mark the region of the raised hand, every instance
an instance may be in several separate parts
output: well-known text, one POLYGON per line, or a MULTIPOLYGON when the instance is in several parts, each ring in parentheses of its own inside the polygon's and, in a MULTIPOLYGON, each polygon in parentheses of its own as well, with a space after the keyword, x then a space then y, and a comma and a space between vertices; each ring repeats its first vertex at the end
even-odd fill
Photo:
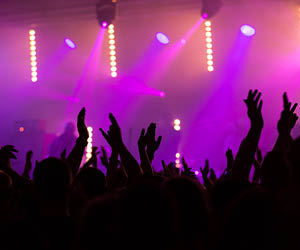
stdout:
MULTIPOLYGON (((202 173, 203 183, 207 190, 213 189, 211 188, 215 185, 214 184, 210 178, 208 176, 209 172, 211 175, 215 173, 214 172, 212 173, 209 166, 209 162, 208 159, 206 159, 204 168, 200 167, 201 175, 202 173)), ((212 175, 211 177, 213 177, 212 175)))
POLYGON ((172 162, 167 165, 166 164, 164 160, 162 160, 162 164, 165 176, 179 176, 180 172, 178 167, 177 169, 176 166, 174 162, 172 162))
POLYGON ((232 170, 234 161, 234 158, 232 150, 230 148, 226 151, 227 165, 226 172, 228 173, 232 170))
POLYGON ((246 103, 248 110, 248 116, 251 123, 249 131, 247 135, 243 140, 240 145, 239 149, 234 161, 231 176, 238 179, 249 180, 250 171, 255 157, 255 153, 257 149, 262 130, 264 124, 262 114, 261 112, 263 103, 260 99, 261 93, 256 90, 254 92, 250 89, 247 99, 243 101, 246 103))
POLYGON ((203 179, 206 178, 208 179, 209 169, 209 161, 207 160, 206 159, 204 168, 200 167, 200 171, 202 175, 203 179))
POLYGON ((192 168, 189 168, 188 165, 185 160, 183 156, 182 158, 182 162, 183 168, 184 169, 181 173, 181 175, 185 176, 194 177, 196 176, 194 172, 193 173, 192 168))
POLYGON ((105 139, 111 147, 113 153, 120 154, 121 160, 124 165, 124 167, 128 176, 128 185, 130 185, 135 182, 137 178, 141 176, 143 172, 135 158, 133 156, 126 147, 122 139, 121 130, 114 116, 110 113, 109 118, 111 122, 111 124, 107 133, 101 128, 99 129, 105 139))
POLYGON ((141 131, 140 138, 139 136, 138 143, 138 147, 141 148, 145 149, 147 144, 147 136, 145 135, 145 131, 144 127, 141 131))
POLYGON ((245 104, 246 103, 248 111, 247 113, 249 118, 251 122, 251 126, 255 127, 256 128, 262 128, 264 124, 262 114, 261 112, 262 108, 263 102, 261 99, 260 101, 261 93, 256 90, 254 92, 251 90, 249 90, 247 99, 244 100, 245 104))
POLYGON ((76 141, 76 143, 71 152, 68 156, 67 158, 67 162, 68 162, 72 172, 73 176, 77 176, 76 175, 80 167, 84 152, 87 142, 89 135, 87 128, 85 124, 85 115, 86 111, 85 108, 82 108, 79 113, 77 117, 77 129, 79 136, 76 141))
POLYGON ((100 155, 100 159, 103 166, 107 169, 109 165, 109 161, 108 158, 107 153, 104 147, 103 146, 101 147, 102 155, 100 155))
POLYGON ((156 152, 160 145, 162 138, 162 136, 159 136, 156 141, 156 125, 155 123, 151 123, 148 128, 145 136, 147 141, 147 154, 149 158, 150 162, 152 162, 154 157, 154 153, 156 152))
POLYGON ((13 145, 8 145, 1 147, 0 152, 1 171, 2 170, 11 170, 11 164, 10 159, 17 159, 15 153, 18 153, 18 150, 15 149, 13 145))
POLYGON ((293 129, 298 119, 298 117, 295 112, 296 109, 298 104, 296 102, 292 107, 292 103, 288 101, 288 98, 286 93, 284 93, 283 96, 283 104, 284 108, 281 114, 281 117, 277 125, 277 127, 279 134, 290 134, 292 129, 293 129))
POLYGON ((274 151, 288 152, 293 142, 293 138, 291 136, 291 131, 294 127, 298 118, 298 117, 295 112, 295 111, 297 107, 297 103, 296 102, 293 106, 292 103, 288 101, 287 93, 283 93, 283 111, 281 112, 281 116, 278 122, 277 127, 279 134, 274 147, 273 148, 274 151))
POLYGON ((114 116, 110 113, 109 116, 109 118, 111 122, 111 124, 107 133, 101 128, 99 129, 105 139, 111 147, 114 147, 118 149, 122 146, 123 142, 122 139, 121 130, 114 116))
POLYGON ((216 183, 218 179, 213 168, 210 168, 210 176, 209 179, 213 182, 211 183, 216 183))
POLYGON ((79 113, 77 119, 77 128, 79 136, 79 138, 83 143, 87 143, 87 139, 89 138, 89 134, 87 128, 85 124, 85 115, 86 111, 84 107, 83 107, 79 113))
POLYGON ((26 154, 26 161, 24 170, 23 174, 23 178, 24 177, 28 179, 30 178, 30 172, 32 168, 32 161, 33 153, 32 151, 28 151, 26 154))

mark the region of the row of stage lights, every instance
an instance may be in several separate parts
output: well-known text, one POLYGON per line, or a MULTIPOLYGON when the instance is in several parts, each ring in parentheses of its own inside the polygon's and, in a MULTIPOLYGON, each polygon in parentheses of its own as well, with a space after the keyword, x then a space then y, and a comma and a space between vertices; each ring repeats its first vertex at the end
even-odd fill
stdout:
POLYGON ((30 62, 31 72, 31 81, 33 82, 37 82, 38 79, 37 74, 37 63, 36 40, 36 33, 34 29, 30 29, 29 32, 29 36, 30 54, 30 58, 31 64, 30 62))
MULTIPOLYGON (((106 29, 107 28, 109 48, 110 64, 110 73, 111 77, 116 78, 118 74, 117 71, 117 62, 115 32, 115 28, 114 24, 109 24, 106 22, 102 22, 101 26, 106 29)), ((37 59, 37 51, 36 32, 34 29, 30 29, 29 32, 30 57, 31 77, 31 82, 38 82, 37 59)), ((204 24, 205 28, 206 54, 207 70, 210 72, 214 71, 213 49, 212 26, 212 21, 206 20, 204 24)), ((248 25, 243 25, 240 29, 243 35, 247 36, 251 36, 255 35, 256 31, 252 26, 248 25)), ((156 39, 162 44, 166 45, 170 43, 169 37, 160 32, 156 34, 156 39)), ((65 42, 69 48, 74 49, 76 48, 76 44, 70 39, 66 37, 65 42)), ((300 14, 300 8, 299 11, 300 14)))

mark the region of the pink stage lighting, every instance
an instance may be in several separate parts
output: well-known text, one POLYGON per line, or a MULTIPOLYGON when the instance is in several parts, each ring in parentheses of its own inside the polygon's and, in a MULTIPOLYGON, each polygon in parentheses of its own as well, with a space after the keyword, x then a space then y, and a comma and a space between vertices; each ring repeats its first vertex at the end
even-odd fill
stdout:
POLYGON ((116 78, 118 74, 117 73, 117 64, 116 49, 115 34, 114 25, 112 24, 111 23, 108 27, 108 31, 109 45, 110 65, 111 77, 116 78))
POLYGON ((103 21, 101 24, 102 29, 103 28, 107 28, 108 24, 106 21, 103 21))
POLYGON ((181 125, 180 127, 181 121, 179 119, 175 119, 173 123, 174 125, 174 130, 176 131, 180 131, 181 129, 181 125))
POLYGON ((92 145, 93 139, 92 140, 93 136, 93 128, 91 127, 86 128, 88 129, 89 136, 88 141, 87 147, 86 150, 86 161, 88 161, 92 156, 92 149, 93 143, 92 145))
POLYGON ((31 81, 33 82, 37 82, 38 78, 37 75, 37 54, 36 50, 37 46, 36 41, 36 32, 34 29, 30 29, 29 32, 29 36, 30 54, 30 58, 31 64, 30 62, 31 72, 31 81))
POLYGON ((165 93, 164 92, 160 92, 160 97, 163 97, 161 98, 165 97, 165 93))
POLYGON ((211 21, 207 20, 206 22, 205 20, 205 28, 206 42, 206 46, 207 66, 207 70, 210 72, 214 71, 213 50, 212 29, 211 25, 212 27, 211 21))
POLYGON ((69 38, 65 38, 64 43, 65 41, 65 43, 69 48, 74 49, 76 48, 76 44, 70 39, 69 38))
POLYGON ((247 25, 242 25, 240 29, 242 33, 246 36, 254 36, 256 32, 255 28, 251 27, 253 26, 247 25))
POLYGON ((160 32, 159 31, 156 35, 157 40, 162 44, 166 44, 165 45, 170 43, 170 41, 168 37, 164 34, 160 32))

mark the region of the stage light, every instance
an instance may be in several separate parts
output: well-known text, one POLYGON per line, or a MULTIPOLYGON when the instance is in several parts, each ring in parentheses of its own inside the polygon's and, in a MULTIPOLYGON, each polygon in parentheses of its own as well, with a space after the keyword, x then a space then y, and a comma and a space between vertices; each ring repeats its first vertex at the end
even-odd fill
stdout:
POLYGON ((180 158, 180 153, 176 153, 175 157, 178 158, 180 158))
POLYGON ((202 18, 207 19, 209 18, 210 19, 216 14, 217 14, 219 10, 220 10, 223 5, 222 0, 202 0, 202 4, 201 13, 202 18))
POLYGON ((208 37, 207 36, 206 41, 207 43, 211 43, 212 42, 212 38, 208 37))
POLYGON ((29 36, 30 54, 30 58, 31 80, 33 82, 37 82, 38 78, 37 77, 37 58, 36 54, 37 56, 36 48, 37 50, 36 43, 36 32, 34 29, 30 29, 29 32, 29 36))
POLYGON ((255 30, 256 29, 249 25, 242 25, 240 29, 242 33, 246 36, 254 36, 256 32, 255 30))
POLYGON ((196 170, 195 173, 196 177, 197 176, 199 175, 199 171, 196 170))
POLYGON ((176 159, 175 162, 176 164, 180 164, 180 160, 178 159, 176 159))
POLYGON ((174 125, 180 125, 181 121, 179 119, 175 119, 174 121, 174 125))
POLYGON ((117 69, 116 65, 117 65, 116 59, 117 61, 116 53, 115 38, 115 34, 114 25, 112 24, 111 23, 108 27, 108 33, 109 43, 109 47, 110 53, 109 51, 110 59, 111 71, 111 75, 113 78, 117 77, 117 69))
POLYGON ((88 161, 92 156, 92 150, 93 144, 92 146, 93 128, 90 126, 87 128, 89 136, 88 139, 88 143, 86 149, 86 161, 88 161))
POLYGON ((108 25, 109 24, 105 21, 104 20, 101 24, 102 29, 103 28, 106 28, 108 25))
POLYGON ((185 39, 181 39, 181 43, 184 44, 186 44, 186 40, 185 39))
POLYGON ((208 66, 208 71, 210 72, 214 71, 214 67, 212 66, 208 66))
POLYGON ((21 126, 19 129, 19 132, 22 133, 23 133, 25 129, 23 129, 25 128, 21 126))
POLYGON ((207 70, 210 72, 212 72, 214 69, 215 68, 211 66, 215 63, 213 63, 213 52, 212 47, 213 49, 212 28, 212 22, 210 20, 206 20, 204 24, 205 24, 205 28, 206 42, 206 50, 207 66, 208 64, 207 70))
POLYGON ((65 38, 65 40, 64 41, 67 46, 72 49, 75 49, 76 47, 75 43, 70 39, 69 38, 65 38))
POLYGON ((160 97, 163 97, 161 98, 165 97, 165 93, 164 92, 160 92, 159 96, 160 94, 160 97))
POLYGON ((181 125, 180 127, 181 121, 179 119, 175 119, 173 122, 174 130, 176 131, 180 131, 181 129, 181 125))
POLYGON ((116 14, 116 1, 114 0, 101 0, 96 6, 96 13, 98 22, 101 27, 105 29, 106 28, 114 21, 116 14))
POLYGON ((157 40, 162 44, 169 44, 169 42, 170 42, 168 37, 164 34, 160 32, 159 31, 156 35, 157 40))

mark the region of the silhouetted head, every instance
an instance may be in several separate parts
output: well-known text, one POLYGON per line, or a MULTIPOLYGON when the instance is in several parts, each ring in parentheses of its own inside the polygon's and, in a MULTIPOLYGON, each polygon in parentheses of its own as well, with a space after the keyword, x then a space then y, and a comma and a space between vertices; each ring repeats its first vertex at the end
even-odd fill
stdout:
POLYGON ((76 128, 73 122, 69 122, 65 124, 64 130, 64 134, 74 135, 76 128))
POLYGON ((261 181, 262 185, 274 191, 277 191, 288 186, 290 179, 290 169, 286 160, 285 155, 283 152, 272 151, 267 154, 264 159, 261 169, 261 181))
POLYGON ((225 249, 229 248, 234 250, 243 249, 287 249, 286 227, 284 223, 284 214, 279 203, 274 199, 272 195, 260 187, 255 187, 240 195, 240 197, 235 200, 229 210, 225 222, 223 242, 222 241, 220 248, 225 249))
POLYGON ((169 249, 174 242, 174 209, 172 205, 170 197, 165 190, 155 181, 149 180, 145 180, 141 183, 139 183, 129 188, 122 199, 121 212, 121 233, 125 248, 138 249, 142 248, 145 249, 169 249))
POLYGON ((214 210, 218 221, 222 221, 224 214, 224 212, 234 199, 240 195, 240 193, 241 193, 250 188, 253 186, 249 181, 236 179, 224 179, 216 182, 211 194, 211 199, 214 210))
POLYGON ((82 169, 81 169, 77 176, 76 177, 76 184, 83 189, 83 191, 88 198, 92 198, 101 195, 105 192, 105 186, 106 184, 105 180, 105 176, 102 171, 94 167, 87 167, 82 169))
POLYGON ((206 249, 207 245, 207 240, 209 240, 210 222, 210 212, 205 190, 198 181, 187 177, 176 177, 166 181, 165 185, 168 191, 173 195, 175 200, 177 204, 179 217, 179 225, 181 234, 183 239, 184 249, 206 249))
POLYGON ((71 180, 71 172, 69 167, 66 162, 56 158, 48 158, 38 163, 34 171, 33 176, 33 180, 37 190, 40 199, 51 200, 55 200, 57 201, 62 200, 66 200, 69 190, 70 192, 71 180))
POLYGON ((97 245, 102 249, 120 249, 121 245, 120 242, 120 201, 118 196, 114 195, 104 195, 90 202, 83 214, 81 219, 80 228, 80 250, 94 250, 97 245))

